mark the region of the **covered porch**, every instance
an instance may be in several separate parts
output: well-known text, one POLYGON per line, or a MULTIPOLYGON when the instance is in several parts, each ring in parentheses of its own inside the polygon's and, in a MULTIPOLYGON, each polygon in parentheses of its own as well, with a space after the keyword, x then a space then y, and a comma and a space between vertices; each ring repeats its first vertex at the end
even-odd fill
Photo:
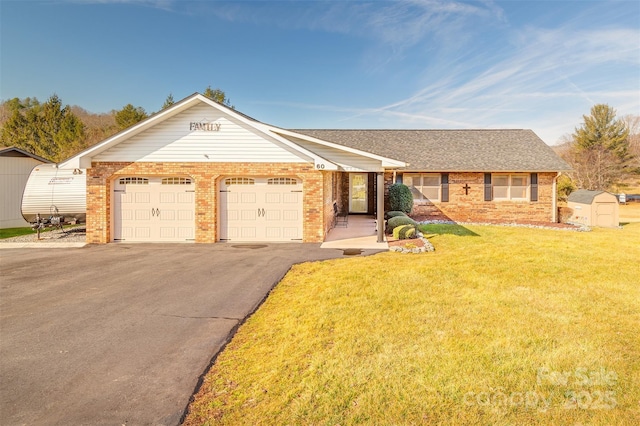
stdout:
POLYGON ((384 232, 382 232, 382 242, 379 242, 379 236, 376 230, 376 217, 372 215, 351 214, 347 216, 346 226, 335 226, 329 231, 321 248, 354 249, 373 249, 388 250, 388 245, 384 236, 384 232))

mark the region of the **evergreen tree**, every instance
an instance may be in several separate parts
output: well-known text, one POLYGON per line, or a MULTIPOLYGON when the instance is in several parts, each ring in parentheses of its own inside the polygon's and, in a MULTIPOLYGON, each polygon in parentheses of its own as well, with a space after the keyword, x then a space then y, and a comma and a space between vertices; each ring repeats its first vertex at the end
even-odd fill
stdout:
POLYGON ((218 88, 213 89, 209 85, 204 92, 203 95, 225 106, 235 109, 234 105, 231 105, 230 101, 226 96, 225 92, 218 88))
POLYGON ((40 104, 36 99, 27 98, 22 101, 16 98, 10 100, 6 104, 10 111, 10 118, 3 124, 1 134, 3 145, 18 147, 32 153, 55 161, 59 161, 83 148, 85 136, 85 126, 71 110, 68 105, 63 107, 62 102, 58 96, 54 94, 44 104, 40 104))
POLYGON ((127 104, 120 110, 115 113, 115 119, 119 129, 122 130, 131 126, 147 118, 148 116, 145 110, 141 107, 135 107, 131 104, 127 104))
POLYGON ((578 148, 584 150, 603 150, 613 154, 623 161, 627 159, 629 143, 628 139, 629 131, 624 121, 616 119, 616 110, 605 104, 596 104, 591 109, 591 113, 589 116, 583 115, 584 122, 580 128, 576 128, 573 138, 578 148))
POLYGON ((161 108, 163 110, 171 106, 175 103, 175 102, 171 92, 167 97, 164 103, 161 108))
POLYGON ((580 127, 575 129, 569 150, 563 156, 571 165, 573 169, 571 175, 578 187, 593 190, 609 190, 626 176, 630 170, 630 161, 633 157, 629 152, 629 130, 624 121, 616 119, 616 110, 603 103, 592 106, 590 116, 583 115, 584 122, 580 127))

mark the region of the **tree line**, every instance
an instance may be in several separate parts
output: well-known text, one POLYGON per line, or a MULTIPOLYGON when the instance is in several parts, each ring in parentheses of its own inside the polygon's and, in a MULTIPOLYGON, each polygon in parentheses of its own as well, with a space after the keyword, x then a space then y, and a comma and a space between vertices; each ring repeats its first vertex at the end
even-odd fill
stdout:
MULTIPOLYGON (((28 97, 23 99, 15 98, 0 103, 0 146, 13 146, 55 162, 63 160, 149 117, 152 113, 147 113, 144 108, 129 103, 118 110, 113 110, 108 113, 92 113, 78 106, 63 105, 62 101, 55 93, 44 102, 28 97)), ((224 91, 208 86, 202 94, 223 105, 234 108, 224 91)), ((172 94, 169 94, 159 111, 171 106, 175 103, 172 94)))
MULTIPOLYGON (((55 93, 43 104, 35 98, 11 99, 0 103, 0 145, 16 147, 56 162, 63 160, 151 116, 142 107, 129 104, 108 113, 91 113, 78 106, 63 105, 62 101, 55 93)), ((564 137, 564 143, 556 147, 556 151, 573 169, 559 180, 559 194, 564 198, 574 189, 612 190, 631 177, 640 178, 640 116, 628 116, 617 119, 615 109, 605 104, 597 104, 592 107, 589 115, 584 115, 582 124, 570 135, 564 137)), ((224 91, 208 86, 202 94, 219 103, 234 108, 224 91)), ((175 103, 172 94, 168 94, 160 110, 167 108, 175 103)))

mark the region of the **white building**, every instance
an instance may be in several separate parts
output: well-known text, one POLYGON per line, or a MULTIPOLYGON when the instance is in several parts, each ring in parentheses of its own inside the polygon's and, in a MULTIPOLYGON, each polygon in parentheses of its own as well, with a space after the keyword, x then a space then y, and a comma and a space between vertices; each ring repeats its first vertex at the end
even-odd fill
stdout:
POLYGON ((15 147, 0 147, 0 229, 13 228, 29 226, 29 223, 24 220, 21 213, 21 202, 25 186, 31 172, 34 167, 44 163, 50 163, 50 161, 15 147))

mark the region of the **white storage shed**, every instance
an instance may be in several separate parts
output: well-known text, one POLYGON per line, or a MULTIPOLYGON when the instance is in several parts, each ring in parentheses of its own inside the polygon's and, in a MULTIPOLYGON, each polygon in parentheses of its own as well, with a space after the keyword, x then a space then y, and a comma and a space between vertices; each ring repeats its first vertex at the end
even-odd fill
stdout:
POLYGON ((588 226, 609 227, 615 227, 619 226, 619 206, 618 199, 615 195, 605 191, 583 190, 578 190, 571 193, 568 198, 568 206, 573 212, 569 221, 571 222, 588 226))
POLYGON ((23 193, 31 171, 35 167, 44 163, 50 163, 50 161, 16 147, 0 147, 0 199, 2 200, 0 204, 0 229, 23 227, 29 226, 29 223, 25 221, 21 213, 21 204, 23 193))

